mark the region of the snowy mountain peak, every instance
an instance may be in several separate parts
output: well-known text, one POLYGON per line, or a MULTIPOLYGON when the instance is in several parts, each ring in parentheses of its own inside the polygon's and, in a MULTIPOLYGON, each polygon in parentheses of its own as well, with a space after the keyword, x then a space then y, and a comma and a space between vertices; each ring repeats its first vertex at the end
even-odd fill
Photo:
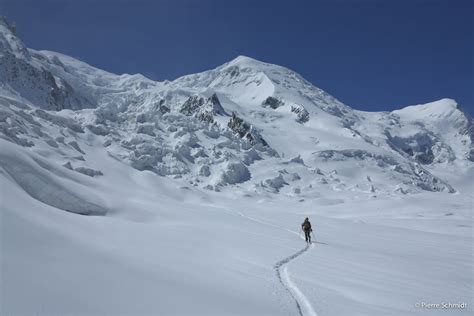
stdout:
POLYGON ((256 67, 270 65, 272 64, 269 64, 250 57, 242 55, 240 55, 235 58, 229 62, 224 65, 230 66, 249 67, 256 67))
POLYGON ((311 111, 321 112, 320 110, 335 116, 341 117, 345 114, 351 115, 351 109, 324 91, 316 87, 306 80, 299 74, 292 70, 285 67, 260 61, 246 56, 239 56, 229 62, 210 70, 195 74, 184 76, 173 81, 170 86, 176 89, 185 87, 201 93, 210 89, 217 92, 236 103, 241 104, 254 109, 266 105, 268 99, 275 104, 285 105, 287 110, 300 113, 304 116, 311 111))
POLYGON ((220 66, 215 69, 216 71, 225 72, 231 71, 237 69, 237 68, 243 71, 244 73, 253 74, 259 73, 264 75, 275 84, 281 85, 283 80, 288 83, 293 82, 304 82, 305 84, 312 85, 301 77, 302 76, 292 70, 282 66, 270 63, 265 62, 246 56, 240 55, 229 62, 224 64, 220 66))

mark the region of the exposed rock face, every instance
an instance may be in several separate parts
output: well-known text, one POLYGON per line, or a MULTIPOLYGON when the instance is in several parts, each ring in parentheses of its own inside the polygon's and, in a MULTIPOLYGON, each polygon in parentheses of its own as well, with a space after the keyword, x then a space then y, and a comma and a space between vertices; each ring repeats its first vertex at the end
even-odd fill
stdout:
POLYGON ((166 101, 163 99, 161 99, 156 107, 162 115, 163 114, 170 113, 171 111, 171 109, 166 105, 166 101))
POLYGON ((214 123, 214 115, 227 115, 220 102, 215 92, 212 96, 206 99, 203 97, 195 95, 188 98, 182 106, 180 112, 188 116, 193 116, 205 122, 210 123, 214 123))
POLYGON ((222 106, 215 92, 207 101, 211 106, 212 112, 212 114, 224 115, 228 115, 222 106))
POLYGON ((85 175, 92 177, 104 175, 103 174, 101 171, 92 169, 91 168, 83 167, 76 167, 78 168, 74 168, 74 170, 85 175))
POLYGON ((170 108, 165 105, 160 105, 159 109, 162 114, 169 113, 171 111, 170 108))
POLYGON ((248 135, 250 131, 250 125, 246 123, 234 113, 232 113, 232 116, 228 124, 228 126, 234 133, 238 134, 240 138, 246 137, 249 139, 247 140, 252 140, 252 136, 248 135))
POLYGON ((37 106, 48 110, 77 109, 94 106, 85 98, 79 95, 64 78, 59 78, 47 69, 34 62, 39 55, 34 52, 30 52, 24 45, 15 35, 15 29, 14 25, 9 24, 3 16, 0 22, 0 27, 8 34, 0 39, 0 77, 4 83, 8 84, 10 88, 20 93, 25 98, 37 106))
POLYGON ((269 96, 262 102, 262 106, 264 107, 268 107, 267 106, 273 109, 277 109, 279 107, 284 105, 284 102, 274 97, 270 96, 269 96))
MULTIPOLYGON (((290 106, 290 111, 296 115, 296 120, 297 122, 302 124, 308 121, 309 119, 309 112, 301 105, 295 104, 290 106)), ((285 103, 283 100, 275 98, 276 97, 269 96, 262 102, 262 106, 265 107, 269 107, 273 109, 277 109, 285 105, 285 103)))
POLYGON ((297 122, 302 124, 307 122, 308 120, 309 122, 309 112, 302 106, 292 106, 291 108, 291 112, 295 113, 297 117, 296 120, 297 122))
POLYGON ((196 95, 192 96, 190 96, 183 105, 180 111, 182 113, 189 116, 193 115, 203 106, 205 102, 204 98, 196 95))
POLYGON ((462 135, 466 135, 468 138, 470 142, 470 146, 467 152, 466 153, 466 157, 469 161, 474 162, 474 119, 467 113, 463 112, 465 119, 466 117, 466 122, 464 122, 464 127, 463 125, 460 129, 460 134, 462 135))
POLYGON ((251 143, 260 143, 264 146, 268 146, 267 142, 264 140, 256 130, 252 129, 252 127, 242 119, 238 117, 235 113, 232 113, 232 116, 227 126, 236 134, 241 138, 245 139, 251 143))
POLYGON ((413 172, 417 177, 413 180, 416 185, 424 190, 429 191, 437 192, 444 191, 449 193, 453 193, 457 191, 452 187, 452 186, 433 175, 425 169, 416 163, 417 164, 411 165, 411 167, 413 172))

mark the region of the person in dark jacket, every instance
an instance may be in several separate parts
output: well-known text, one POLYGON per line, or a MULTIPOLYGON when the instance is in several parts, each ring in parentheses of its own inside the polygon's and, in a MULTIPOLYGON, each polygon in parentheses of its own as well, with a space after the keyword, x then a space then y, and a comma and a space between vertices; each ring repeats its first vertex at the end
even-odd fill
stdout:
POLYGON ((305 239, 307 243, 311 243, 311 235, 312 229, 311 224, 308 218, 305 218, 305 219, 301 226, 303 231, 304 231, 305 235, 305 239))

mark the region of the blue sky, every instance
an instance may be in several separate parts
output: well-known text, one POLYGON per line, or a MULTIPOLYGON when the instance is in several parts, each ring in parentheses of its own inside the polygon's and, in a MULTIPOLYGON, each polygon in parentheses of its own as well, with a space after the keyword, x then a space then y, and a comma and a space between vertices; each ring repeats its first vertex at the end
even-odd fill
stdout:
POLYGON ((96 1, 0 0, 0 13, 16 22, 19 36, 31 48, 58 51, 80 59, 100 68, 117 73, 141 73, 155 80, 174 79, 182 75, 213 68, 240 55, 244 55, 291 68, 313 83, 354 108, 365 110, 389 110, 412 104, 423 103, 446 97, 454 98, 473 114, 473 23, 474 1, 414 1, 340 0, 328 1, 214 1, 206 0, 116 1, 108 0, 96 1))

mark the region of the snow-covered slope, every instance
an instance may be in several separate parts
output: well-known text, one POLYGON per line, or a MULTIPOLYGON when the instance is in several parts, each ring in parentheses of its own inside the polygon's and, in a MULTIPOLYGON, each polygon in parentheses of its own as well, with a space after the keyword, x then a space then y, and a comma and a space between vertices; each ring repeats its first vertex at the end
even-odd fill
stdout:
POLYGON ((414 315, 429 311, 412 309, 416 301, 468 300, 467 289, 472 282, 470 251, 472 222, 473 131, 471 118, 461 111, 454 100, 446 99, 389 112, 362 112, 350 108, 287 68, 241 56, 214 69, 158 83, 139 75, 114 75, 63 54, 26 48, 5 18, 0 18, 0 165, 2 252, 1 312, 8 314, 88 314, 273 315, 297 313, 303 315, 370 315, 414 315), (316 218, 317 239, 324 243, 302 249, 298 235, 299 218, 310 215, 316 218), (445 293, 435 290, 448 284, 445 293), (448 252, 433 251, 437 245, 448 252))

